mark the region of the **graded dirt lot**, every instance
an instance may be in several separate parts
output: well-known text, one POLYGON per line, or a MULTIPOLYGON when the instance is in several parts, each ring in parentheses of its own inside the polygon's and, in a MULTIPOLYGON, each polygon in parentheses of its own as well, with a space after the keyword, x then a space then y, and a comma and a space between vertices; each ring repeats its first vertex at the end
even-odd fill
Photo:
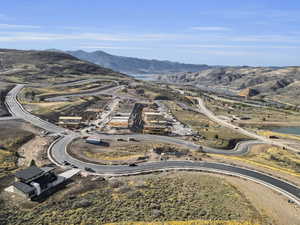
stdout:
MULTIPOLYGON (((122 164, 130 162, 140 162, 146 160, 159 160, 159 155, 153 152, 152 149, 159 148, 159 147, 166 148, 171 148, 178 153, 177 156, 183 156, 188 154, 190 152, 186 149, 180 148, 180 147, 162 143, 154 143, 150 141, 139 141, 137 140, 128 142, 124 139, 121 141, 101 140, 105 143, 109 145, 109 146, 98 145, 86 143, 83 139, 76 140, 70 145, 68 150, 70 154, 77 158, 83 159, 85 161, 94 162, 102 164, 122 164)), ((175 155, 173 157, 177 158, 175 155)))
MULTIPOLYGON (((22 146, 30 142, 34 139, 38 131, 30 125, 21 121, 11 120, 7 121, 0 121, 0 180, 0 191, 11 183, 13 179, 12 173, 19 167, 18 163, 18 159, 20 159, 19 151, 22 146)), ((37 146, 32 146, 32 148, 26 150, 32 150, 37 146)))
POLYGON ((0 117, 5 116, 9 116, 9 113, 4 103, 6 94, 10 89, 13 86, 8 84, 7 84, 0 81, 0 117))
MULTIPOLYGON (((0 201, 0 224, 58 224, 93 224, 93 225, 117 222, 134 221, 184 221, 197 220, 226 221, 233 222, 225 224, 239 224, 235 222, 241 222, 241 224, 254 225, 258 224, 263 225, 275 225, 264 213, 257 210, 247 199, 247 193, 242 194, 239 189, 234 186, 224 178, 213 175, 191 172, 170 172, 166 173, 159 173, 141 176, 117 178, 109 179, 107 182, 93 177, 81 178, 76 179, 74 183, 69 184, 67 188, 60 191, 42 203, 38 203, 15 199, 15 201, 0 201)), ((8 196, 2 194, 1 199, 8 200, 8 196)))

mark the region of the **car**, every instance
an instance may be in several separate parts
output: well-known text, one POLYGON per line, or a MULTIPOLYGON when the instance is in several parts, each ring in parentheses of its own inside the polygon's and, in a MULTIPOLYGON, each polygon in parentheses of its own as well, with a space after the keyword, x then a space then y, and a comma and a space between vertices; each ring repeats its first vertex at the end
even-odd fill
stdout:
POLYGON ((71 164, 69 162, 65 161, 62 163, 66 166, 69 166, 71 164))
POLYGON ((136 139, 131 137, 132 138, 128 138, 128 141, 138 141, 136 139))
POLYGON ((126 141, 126 140, 122 138, 118 138, 117 141, 124 141, 122 142, 126 141))
POLYGON ((135 167, 138 166, 138 165, 134 163, 131 163, 127 166, 131 167, 135 167))
POLYGON ((85 167, 84 169, 89 172, 95 172, 95 170, 89 167, 85 167))
POLYGON ((71 167, 74 168, 78 168, 78 166, 72 164, 71 167))

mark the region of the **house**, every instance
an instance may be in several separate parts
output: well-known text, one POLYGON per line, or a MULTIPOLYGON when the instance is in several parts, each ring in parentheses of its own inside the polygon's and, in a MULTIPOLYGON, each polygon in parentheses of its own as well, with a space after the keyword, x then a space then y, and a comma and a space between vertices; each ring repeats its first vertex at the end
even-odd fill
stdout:
MULTIPOLYGON (((50 190, 65 182, 70 176, 64 173, 57 175, 53 172, 54 168, 52 167, 43 167, 39 168, 35 166, 31 166, 23 170, 21 170, 15 173, 15 182, 5 190, 9 192, 15 193, 23 197, 30 199, 37 197, 50 190)), ((74 174, 72 176, 79 172, 74 170, 74 174)))
POLYGON ((82 124, 82 117, 74 116, 61 116, 60 115, 58 124, 64 127, 69 128, 79 128, 82 124))

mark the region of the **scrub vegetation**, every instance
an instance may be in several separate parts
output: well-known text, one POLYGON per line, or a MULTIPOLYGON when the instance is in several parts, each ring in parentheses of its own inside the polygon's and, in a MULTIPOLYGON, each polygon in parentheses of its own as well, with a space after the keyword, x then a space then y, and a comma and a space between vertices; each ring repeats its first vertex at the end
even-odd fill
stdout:
MULTIPOLYGON (((155 221, 159 222, 166 221, 177 221, 206 220, 199 223, 187 223, 190 224, 220 224, 220 222, 207 222, 210 221, 226 221, 226 224, 242 225, 255 224, 268 224, 265 217, 255 210, 252 206, 237 189, 222 179, 197 173, 179 172, 175 173, 162 173, 136 177, 116 178, 106 181, 101 181, 98 179, 85 178, 78 180, 68 188, 55 194, 42 203, 7 201, 0 206, 0 223, 3 224, 77 224, 99 224, 112 223, 127 224, 124 222, 137 221, 143 221, 148 222, 155 221)), ((168 223, 163 224, 188 224, 180 222, 168 223)), ((142 223, 132 223, 135 224, 144 224, 142 223)))

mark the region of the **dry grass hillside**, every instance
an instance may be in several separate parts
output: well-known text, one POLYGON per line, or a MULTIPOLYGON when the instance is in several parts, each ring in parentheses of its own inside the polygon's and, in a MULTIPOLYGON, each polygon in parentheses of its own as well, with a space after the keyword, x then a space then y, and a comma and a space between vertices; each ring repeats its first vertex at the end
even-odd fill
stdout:
POLYGON ((54 78, 58 80, 64 77, 69 78, 81 76, 94 75, 100 76, 126 77, 124 75, 91 63, 83 61, 65 53, 48 51, 30 51, 14 50, 0 49, 0 79, 15 82, 28 82, 41 83, 54 78))
POLYGON ((207 88, 211 90, 218 90, 222 88, 228 89, 236 93, 250 93, 250 97, 253 96, 261 98, 266 97, 273 99, 273 100, 287 102, 297 105, 299 105, 299 101, 298 97, 300 93, 300 67, 286 67, 282 68, 262 67, 225 67, 221 68, 214 68, 192 73, 181 73, 177 74, 160 76, 158 79, 162 81, 173 82, 183 84, 189 84, 207 88))

